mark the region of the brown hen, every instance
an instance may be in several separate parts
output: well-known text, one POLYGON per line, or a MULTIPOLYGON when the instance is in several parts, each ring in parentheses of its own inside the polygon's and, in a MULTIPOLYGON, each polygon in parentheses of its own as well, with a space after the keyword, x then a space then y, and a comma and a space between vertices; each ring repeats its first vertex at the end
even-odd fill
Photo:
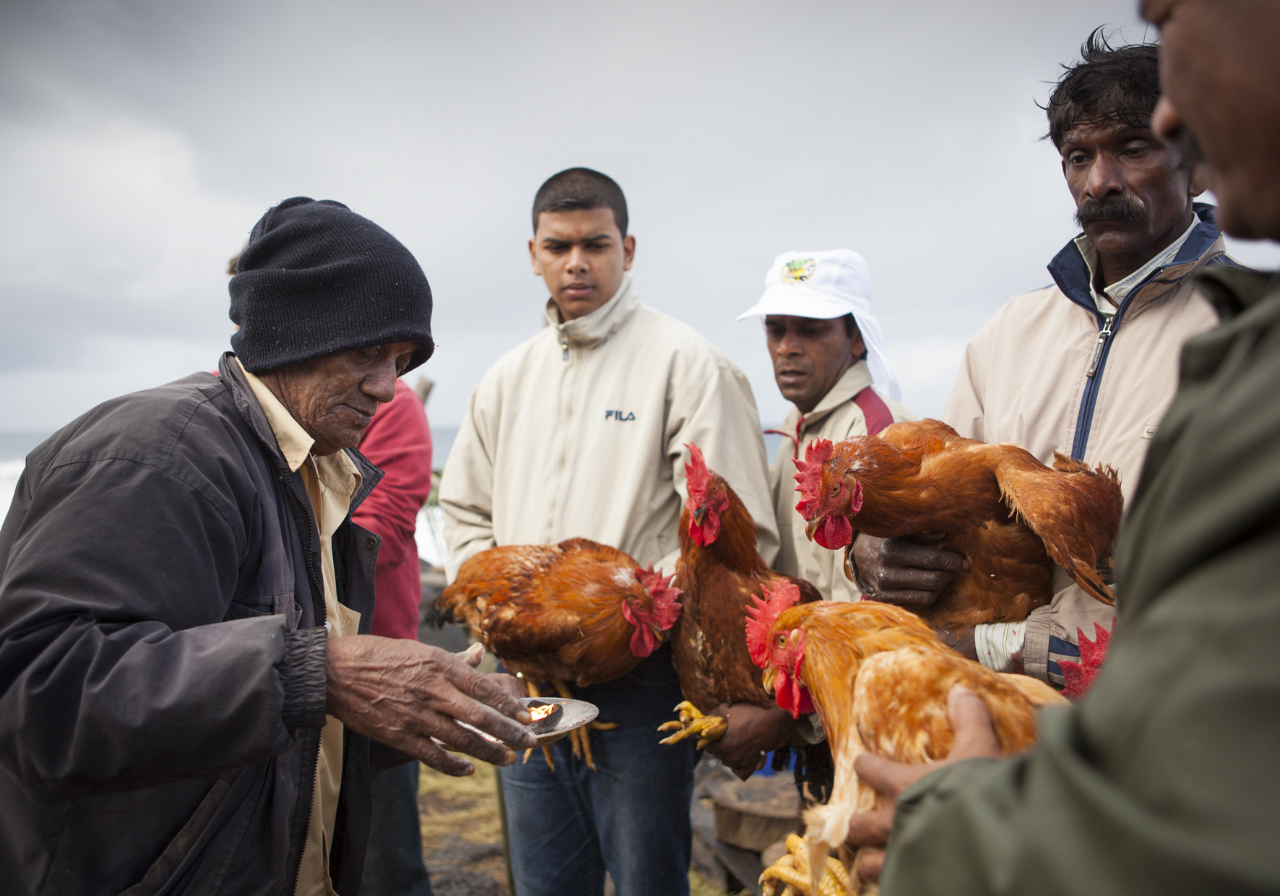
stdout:
MULTIPOLYGON (((569 697, 567 683, 582 687, 612 680, 626 674, 667 639, 670 628, 681 612, 680 590, 658 571, 642 569, 625 551, 577 537, 552 545, 501 546, 486 550, 468 559, 437 601, 440 609, 469 626, 474 637, 500 658, 507 669, 525 680, 532 696, 538 696, 538 685, 549 681, 562 696, 569 697)), ((587 736, 574 732, 574 755, 584 755, 589 766, 594 768, 587 736)))
POLYGON ((687 498, 680 521, 680 557, 675 578, 683 592, 684 609, 671 631, 673 662, 686 700, 677 707, 681 720, 667 723, 660 729, 677 731, 662 742, 671 743, 697 735, 700 748, 724 735, 727 727, 723 718, 707 715, 722 703, 746 703, 766 708, 774 705, 771 696, 763 689, 760 670, 752 663, 746 644, 744 626, 753 597, 761 595, 761 585, 781 580, 793 583, 804 600, 820 600, 820 593, 807 581, 785 577, 769 568, 756 549, 756 526, 744 504, 724 479, 707 467, 699 447, 689 444, 690 460, 686 465, 687 498))
POLYGON ((857 437, 835 444, 825 440, 809 443, 804 461, 797 459, 798 511, 807 522, 807 534, 825 548, 850 550, 856 531, 883 538, 941 532, 940 547, 963 555, 970 562, 941 593, 933 605, 916 611, 936 629, 1021 620, 1052 597, 1053 563, 1057 563, 1092 597, 1107 604, 1114 602, 1103 575, 1119 525, 1123 499, 1116 473, 1107 466, 1093 470, 1058 453, 1051 469, 1020 447, 965 439, 936 419, 893 424, 875 437, 857 437))
POLYGON ((841 851, 853 813, 884 808, 891 801, 857 779, 853 764, 863 751, 901 762, 920 763, 944 759, 952 749, 953 735, 947 715, 948 694, 956 683, 964 686, 987 704, 1003 754, 1024 750, 1037 739, 1036 707, 1067 702, 1051 686, 1025 676, 993 672, 944 648, 922 619, 894 606, 875 602, 797 604, 799 594, 785 582, 753 607, 746 635, 753 659, 764 669, 764 681, 775 692, 778 705, 796 715, 816 711, 826 732, 835 764, 835 782, 829 802, 809 808, 805 814, 809 867, 821 870, 829 851, 839 851, 847 868, 852 868, 856 856, 841 851))

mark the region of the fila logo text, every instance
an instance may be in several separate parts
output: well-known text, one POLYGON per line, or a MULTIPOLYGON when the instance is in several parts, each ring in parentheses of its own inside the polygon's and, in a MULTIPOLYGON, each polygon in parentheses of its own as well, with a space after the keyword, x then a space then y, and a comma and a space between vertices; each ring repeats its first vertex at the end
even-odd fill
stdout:
POLYGON ((633 412, 624 412, 620 410, 607 410, 605 416, 605 420, 613 419, 622 422, 634 421, 636 419, 633 412))

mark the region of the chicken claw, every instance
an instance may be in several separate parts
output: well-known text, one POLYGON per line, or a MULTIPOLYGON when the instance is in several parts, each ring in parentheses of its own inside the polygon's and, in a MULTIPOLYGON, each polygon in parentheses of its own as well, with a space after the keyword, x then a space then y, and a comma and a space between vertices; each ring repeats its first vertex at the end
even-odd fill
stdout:
MULTIPOLYGON (((618 727, 617 723, 606 723, 594 721, 582 727, 575 729, 569 733, 570 743, 574 757, 583 759, 590 770, 595 771, 596 767, 590 745, 589 730, 611 730, 618 727)), ((557 679, 552 682, 560 696, 566 699, 573 699, 573 694, 565 683, 557 679)), ((544 750, 549 749, 544 745, 544 750)), ((548 760, 550 761, 549 751, 548 760)))
POLYGON ((813 888, 806 842, 800 837, 793 834, 788 836, 786 843, 788 851, 776 863, 765 870, 759 879, 763 896, 850 896, 849 878, 839 860, 829 856, 825 861, 825 868, 816 892, 813 888))
POLYGON ((697 746, 700 750, 713 741, 723 737, 727 729, 727 723, 722 717, 705 715, 688 701, 683 701, 673 709, 679 713, 679 719, 665 723, 658 728, 659 732, 670 730, 677 732, 660 741, 663 744, 672 744, 692 736, 699 736, 697 746))

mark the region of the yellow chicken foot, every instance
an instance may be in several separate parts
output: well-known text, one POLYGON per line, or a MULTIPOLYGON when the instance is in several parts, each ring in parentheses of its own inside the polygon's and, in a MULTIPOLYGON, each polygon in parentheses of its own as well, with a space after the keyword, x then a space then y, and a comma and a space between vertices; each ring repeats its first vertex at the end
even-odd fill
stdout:
POLYGON ((704 748, 709 743, 722 737, 727 730, 727 723, 722 717, 705 715, 688 701, 683 701, 674 708, 679 714, 679 719, 665 723, 658 728, 659 732, 669 730, 677 732, 660 741, 663 744, 672 744, 692 736, 699 736, 697 745, 699 749, 704 748))
MULTIPOLYGON (((590 745, 589 730, 611 730, 618 727, 617 723, 604 723, 594 721, 570 732, 569 737, 573 755, 578 758, 583 758, 589 769, 595 772, 596 768, 590 745)), ((573 694, 564 682, 557 680, 553 680, 553 684, 561 697, 567 699, 573 699, 573 694)))

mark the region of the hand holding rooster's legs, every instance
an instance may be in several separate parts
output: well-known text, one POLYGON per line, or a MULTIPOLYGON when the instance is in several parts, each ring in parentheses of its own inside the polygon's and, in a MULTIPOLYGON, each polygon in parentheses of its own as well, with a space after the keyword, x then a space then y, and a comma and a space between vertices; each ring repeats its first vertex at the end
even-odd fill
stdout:
MULTIPOLYGON (((582 727, 574 730, 569 734, 573 755, 584 759, 589 769, 595 771, 596 769, 590 745, 589 730, 611 730, 618 727, 616 723, 605 723, 594 721, 582 727)), ((565 683, 557 679, 552 681, 560 696, 566 699, 573 699, 573 694, 565 683)))
MULTIPOLYGON (((859 779, 880 793, 895 799, 905 790, 921 778, 943 766, 968 759, 983 757, 1000 757, 1000 749, 989 711, 982 699, 961 686, 955 686, 948 695, 948 717, 955 735, 953 747, 947 759, 935 763, 913 764, 895 762, 870 753, 862 753, 855 762, 855 770, 859 779)), ((855 868, 860 878, 872 881, 879 879, 884 859, 884 848, 892 827, 895 808, 855 814, 850 821, 846 843, 859 848, 855 868)))
POLYGON ((715 715, 725 720, 728 728, 722 737, 707 745, 707 750, 744 781, 762 765, 767 753, 781 746, 787 734, 796 724, 789 711, 777 707, 763 708, 751 703, 720 704, 715 711, 715 715))
POLYGON ((705 716, 690 701, 683 701, 673 709, 679 713, 678 720, 669 721, 659 726, 658 731, 672 730, 677 732, 659 741, 663 744, 673 744, 681 740, 694 736, 700 737, 697 745, 699 749, 704 748, 709 743, 722 737, 728 729, 725 719, 715 715, 705 716))

